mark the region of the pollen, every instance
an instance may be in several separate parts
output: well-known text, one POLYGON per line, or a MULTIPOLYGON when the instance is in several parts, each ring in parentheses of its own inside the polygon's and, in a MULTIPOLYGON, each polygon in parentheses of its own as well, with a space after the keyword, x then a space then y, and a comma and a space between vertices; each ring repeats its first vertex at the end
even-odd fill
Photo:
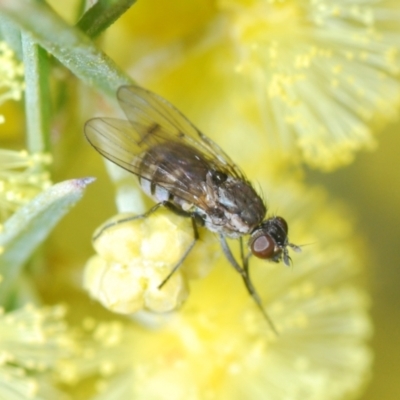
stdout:
POLYGON ((20 207, 30 201, 32 198, 51 185, 50 176, 46 168, 51 162, 51 156, 48 154, 29 154, 26 150, 16 151, 0 149, 0 221, 3 221, 20 207))
POLYGON ((0 104, 1 104, 8 100, 20 100, 24 89, 24 83, 23 79, 24 75, 23 63, 17 61, 13 52, 8 46, 6 42, 0 41, 0 104))

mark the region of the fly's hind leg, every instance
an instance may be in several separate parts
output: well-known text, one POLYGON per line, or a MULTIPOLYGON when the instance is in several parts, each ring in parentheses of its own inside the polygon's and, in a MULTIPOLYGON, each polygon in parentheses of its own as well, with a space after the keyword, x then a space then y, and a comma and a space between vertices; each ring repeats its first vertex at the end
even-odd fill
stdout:
POLYGON ((100 231, 96 233, 92 240, 95 241, 102 235, 104 231, 108 230, 110 228, 120 224, 138 219, 145 218, 154 212, 159 208, 163 206, 169 207, 169 205, 166 201, 164 202, 160 202, 155 205, 145 213, 143 214, 130 216, 111 222, 110 223, 103 226, 100 231))

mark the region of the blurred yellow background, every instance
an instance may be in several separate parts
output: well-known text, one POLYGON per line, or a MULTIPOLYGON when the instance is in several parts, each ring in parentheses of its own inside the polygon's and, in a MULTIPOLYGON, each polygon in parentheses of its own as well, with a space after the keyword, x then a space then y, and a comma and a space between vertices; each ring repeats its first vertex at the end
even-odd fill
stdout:
POLYGON ((375 356, 372 379, 362 399, 367 400, 394 400, 400 398, 400 267, 400 247, 399 243, 400 231, 400 135, 400 123, 389 125, 382 134, 378 135, 379 146, 376 151, 369 153, 362 152, 358 154, 354 163, 347 167, 330 174, 323 174, 310 171, 307 175, 307 182, 324 186, 334 198, 340 199, 349 206, 355 217, 355 233, 364 239, 370 256, 367 264, 368 282, 372 303, 371 309, 375 332, 371 343, 375 356))

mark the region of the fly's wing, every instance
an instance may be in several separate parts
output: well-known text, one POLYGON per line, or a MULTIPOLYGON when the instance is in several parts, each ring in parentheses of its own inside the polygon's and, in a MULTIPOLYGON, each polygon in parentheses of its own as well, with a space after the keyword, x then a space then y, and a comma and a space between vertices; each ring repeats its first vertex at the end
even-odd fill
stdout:
POLYGON ((159 161, 157 157, 159 153, 151 150, 156 145, 156 141, 148 139, 154 135, 150 132, 147 140, 142 140, 142 133, 152 128, 142 126, 143 131, 135 130, 129 121, 110 118, 95 118, 88 121, 85 125, 85 134, 90 144, 101 154, 106 158, 128 171, 153 182, 154 168, 162 168, 162 174, 154 183, 165 188, 172 194, 204 209, 205 188, 203 182, 191 178, 200 174, 195 171, 201 172, 210 168, 205 159, 201 157, 196 157, 197 153, 185 152, 185 146, 176 146, 182 151, 163 158, 162 166, 157 165, 159 161), (178 159, 180 154, 182 158, 190 167, 190 173, 183 170, 177 175, 178 159))
POLYGON ((139 137, 139 141, 148 142, 148 146, 150 147, 163 142, 172 141, 179 141, 195 148, 206 158, 211 168, 224 172, 229 175, 239 179, 246 180, 241 170, 220 147, 196 128, 182 113, 166 100, 158 95, 138 86, 122 86, 118 91, 117 96, 122 109, 139 137))
MULTIPOLYGON (((140 146, 140 138, 132 128, 131 124, 125 120, 110 118, 94 118, 86 122, 84 129, 85 135, 90 144, 101 154, 106 158, 128 171, 140 176, 143 176, 140 172, 140 160, 146 148, 140 146)), ((150 179, 147 175, 142 177, 150 179)))
POLYGON ((180 112, 164 99, 146 90, 136 86, 120 87, 118 94, 118 99, 129 121, 110 118, 95 118, 85 123, 85 134, 88 140, 95 149, 106 158, 128 171, 153 182, 154 170, 159 164, 154 148, 163 148, 171 152, 171 157, 163 158, 162 169, 162 177, 158 176, 155 183, 165 188, 173 195, 181 198, 200 207, 205 208, 203 201, 206 197, 204 181, 192 177, 204 176, 204 171, 214 169, 239 178, 244 179, 239 169, 219 147, 195 128, 180 112), (172 148, 177 149, 172 155, 172 148), (188 166, 186 170, 182 164, 188 166))

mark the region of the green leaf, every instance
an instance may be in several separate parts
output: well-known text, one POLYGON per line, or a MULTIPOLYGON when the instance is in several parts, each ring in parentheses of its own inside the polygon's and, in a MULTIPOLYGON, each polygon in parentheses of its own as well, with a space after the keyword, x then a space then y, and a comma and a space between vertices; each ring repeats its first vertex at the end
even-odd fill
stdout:
POLYGON ((35 43, 30 34, 26 32, 22 34, 22 43, 24 68, 26 88, 25 95, 26 124, 27 128, 28 148, 30 153, 44 153, 49 152, 50 142, 50 107, 51 101, 49 85, 49 74, 48 55, 42 48, 35 43))
POLYGON ((21 208, 5 222, 3 229, 0 235, 0 248, 2 252, 0 256, 0 273, 2 280, 0 286, 0 304, 4 304, 21 272, 22 268, 33 252, 46 238, 56 224, 68 211, 73 206, 77 203, 82 196, 86 186, 94 180, 94 178, 81 178, 62 182, 51 187, 47 190, 36 197, 26 205, 21 208))
POLYGON ((77 26, 90 37, 93 38, 97 36, 104 31, 129 9, 137 0, 98 0, 83 16, 78 23, 77 26))

